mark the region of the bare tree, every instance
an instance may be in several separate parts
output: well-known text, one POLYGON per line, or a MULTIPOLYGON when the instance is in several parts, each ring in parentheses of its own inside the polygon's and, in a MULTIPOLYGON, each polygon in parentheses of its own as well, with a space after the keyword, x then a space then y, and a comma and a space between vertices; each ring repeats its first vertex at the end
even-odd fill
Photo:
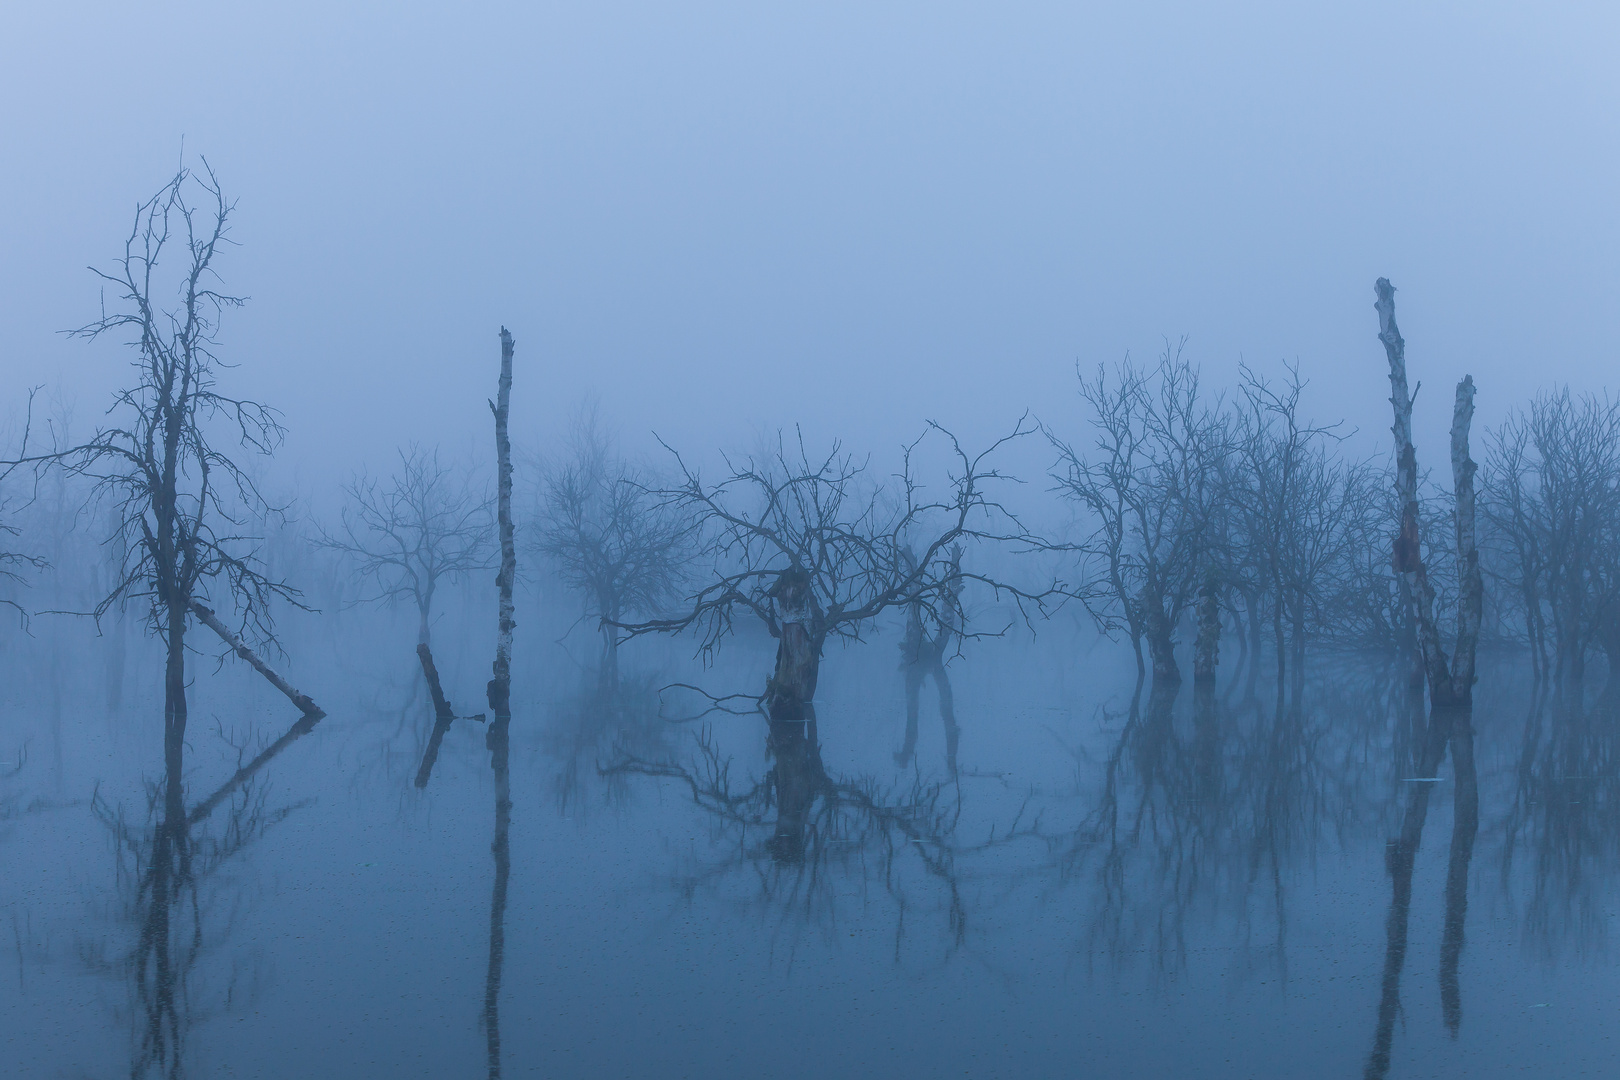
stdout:
POLYGON ((536 552, 554 561, 565 583, 584 597, 587 616, 597 619, 602 637, 602 679, 610 684, 617 679, 618 627, 630 617, 651 615, 678 596, 695 553, 696 518, 677 504, 656 495, 657 482, 641 470, 614 454, 610 439, 601 428, 593 411, 585 410, 576 419, 568 460, 542 475, 542 516, 533 545, 536 552))
POLYGON ((1078 504, 1089 517, 1089 535, 1069 548, 1081 554, 1084 564, 1078 591, 1104 631, 1126 630, 1136 652, 1139 673, 1145 671, 1141 642, 1147 641, 1155 682, 1178 683, 1182 677, 1174 656, 1174 630, 1183 613, 1193 604, 1222 537, 1213 522, 1221 504, 1220 465, 1228 450, 1228 435, 1218 407, 1200 397, 1198 371, 1183 357, 1181 346, 1168 346, 1152 372, 1139 371, 1127 357, 1112 376, 1101 366, 1092 379, 1081 378, 1080 393, 1090 409, 1095 442, 1090 452, 1079 450, 1047 428, 1046 435, 1059 456, 1051 476, 1061 494, 1078 504))
POLYGON ((950 550, 950 569, 946 587, 945 601, 931 619, 920 601, 907 605, 905 632, 901 644, 901 665, 905 680, 906 704, 906 727, 903 747, 894 756, 896 764, 905 769, 911 762, 918 735, 921 687, 925 679, 932 677, 937 692, 945 736, 947 768, 952 775, 956 774, 960 730, 955 717, 954 696, 945 662, 956 643, 961 582, 960 570, 961 548, 957 545, 950 550))
MULTIPOLYGON (((27 584, 26 571, 31 570, 43 570, 51 564, 43 557, 20 550, 0 550, 0 581, 23 587, 27 584)), ((32 428, 33 405, 37 387, 28 391, 25 418, 16 453, 12 461, 0 466, 0 485, 4 485, 23 461, 29 457, 29 440, 32 428)), ((14 538, 20 535, 21 529, 11 521, 16 512, 13 500, 5 490, 0 491, 0 538, 14 538)), ((17 615, 21 626, 26 630, 29 620, 29 612, 22 604, 12 598, 0 598, 0 604, 12 608, 17 615)))
POLYGON ((491 566, 492 541, 489 497, 469 478, 441 461, 438 450, 413 445, 398 451, 399 467, 386 482, 362 474, 344 488, 347 499, 337 529, 321 532, 317 543, 354 561, 361 576, 371 581, 376 589, 367 599, 378 603, 409 599, 418 613, 418 644, 430 645, 434 601, 441 583, 457 581, 491 566))
POLYGON ((709 484, 676 453, 681 485, 657 493, 680 510, 693 515, 704 532, 713 568, 709 583, 689 598, 686 614, 624 626, 631 635, 696 629, 701 635, 700 653, 708 655, 728 636, 739 613, 757 618, 779 642, 775 667, 757 704, 773 722, 798 722, 814 719, 813 703, 822 655, 830 640, 855 641, 884 610, 917 606, 934 619, 956 605, 960 583, 980 581, 1025 609, 1043 610, 1062 595, 1056 585, 1029 591, 987 576, 953 569, 949 553, 956 544, 1041 546, 993 493, 994 486, 1009 480, 990 465, 991 455, 1003 445, 1034 430, 1023 424, 976 456, 936 424, 905 450, 903 466, 891 489, 864 482, 865 465, 835 446, 824 456, 811 458, 801 438, 792 451, 780 437, 772 455, 735 464, 721 482, 709 484), (942 494, 932 498, 925 494, 914 462, 928 433, 939 437, 952 465, 942 494))
POLYGON ((1306 383, 1292 365, 1282 385, 1275 385, 1244 366, 1240 408, 1233 422, 1236 468, 1228 472, 1224 493, 1241 524, 1240 537, 1227 545, 1235 580, 1247 577, 1246 602, 1253 640, 1258 643, 1259 618, 1270 609, 1279 685, 1283 682, 1290 652, 1296 677, 1302 673, 1307 639, 1328 621, 1325 610, 1337 581, 1350 574, 1356 550, 1370 537, 1368 525, 1379 505, 1376 473, 1368 463, 1345 461, 1332 452, 1339 439, 1339 423, 1321 425, 1302 419, 1299 408, 1306 383))
POLYGON ((1467 375, 1457 384, 1451 434, 1451 454, 1454 483, 1456 563, 1458 568, 1457 623, 1453 657, 1447 660, 1435 616, 1435 591, 1423 556, 1418 495, 1418 471, 1411 429, 1413 395, 1408 389, 1404 344, 1395 319, 1394 287, 1383 277, 1375 283, 1380 332, 1390 370, 1396 456, 1396 488, 1402 507, 1400 530, 1393 542, 1393 565, 1412 603, 1419 648, 1427 676, 1431 705, 1440 707, 1471 706, 1476 654, 1483 607, 1483 589, 1477 545, 1474 477, 1476 467, 1469 454, 1469 433, 1473 412, 1474 383, 1467 375))
MULTIPOLYGON (((190 618, 199 617, 217 630, 223 626, 205 602, 214 587, 236 606, 245 631, 273 643, 270 603, 275 598, 298 604, 298 591, 262 572, 246 537, 235 532, 248 514, 274 514, 247 470, 224 448, 227 442, 254 454, 271 455, 283 436, 277 412, 258 402, 229 397, 217 389, 219 319, 224 310, 242 305, 243 299, 217 290, 215 260, 227 240, 232 207, 207 163, 199 175, 183 168, 155 195, 139 205, 122 257, 111 272, 95 271, 117 294, 116 306, 74 334, 90 339, 122 333, 136 353, 134 383, 116 394, 110 421, 87 442, 27 460, 66 468, 93 481, 96 493, 112 502, 116 527, 112 546, 127 553, 118 580, 94 609, 97 616, 127 599, 150 599, 150 627, 166 644, 165 727, 167 761, 177 767, 187 722, 185 640, 190 618), (183 269, 173 278, 165 277, 166 256, 177 245, 183 269), (173 288, 173 306, 165 306, 164 293, 173 288)), ((289 694, 305 713, 315 709, 307 696, 289 694)), ((237 636, 232 651, 252 654, 245 641, 237 636)))
POLYGON ((1620 481, 1620 402, 1592 396, 1574 398, 1567 389, 1539 394, 1526 410, 1515 413, 1489 438, 1485 478, 1486 516, 1491 532, 1494 577, 1512 585, 1538 672, 1582 678, 1589 653, 1597 646, 1608 652, 1611 670, 1620 666, 1620 481))

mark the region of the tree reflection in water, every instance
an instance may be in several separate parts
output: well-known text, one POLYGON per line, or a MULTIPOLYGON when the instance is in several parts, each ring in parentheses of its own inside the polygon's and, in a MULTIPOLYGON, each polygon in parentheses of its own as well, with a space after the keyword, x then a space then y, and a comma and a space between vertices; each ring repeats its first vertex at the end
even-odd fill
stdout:
POLYGON ((184 747, 170 747, 164 779, 150 786, 144 824, 132 823, 125 811, 96 796, 92 810, 110 831, 116 844, 118 880, 126 919, 135 926, 136 942, 130 951, 109 958, 103 945, 84 949, 92 969, 128 978, 134 1006, 131 1077, 161 1076, 175 1079, 186 1074, 185 1040, 190 1030, 217 1010, 231 1004, 238 991, 235 971, 223 992, 224 1002, 210 1003, 194 992, 192 978, 202 957, 226 943, 233 930, 239 902, 229 894, 230 884, 214 882, 219 869, 292 812, 310 804, 300 802, 272 809, 256 776, 265 765, 315 726, 321 714, 303 716, 286 734, 243 765, 225 784, 187 810, 183 783, 184 747))
POLYGON ((1034 833, 1034 827, 1015 819, 1010 827, 976 846, 957 843, 955 833, 961 812, 961 786, 914 777, 908 787, 892 788, 870 776, 846 777, 829 773, 823 762, 814 709, 805 722, 768 722, 767 751, 774 765, 764 777, 738 784, 732 778, 732 760, 721 751, 708 727, 695 736, 692 757, 650 759, 623 752, 599 770, 606 776, 642 775, 676 780, 685 786, 696 805, 736 838, 727 855, 698 869, 684 884, 687 892, 745 870, 758 886, 752 900, 780 913, 781 925, 830 925, 842 884, 879 882, 895 905, 895 950, 899 958, 916 870, 939 891, 946 929, 953 947, 963 944, 967 931, 967 910, 957 863, 964 855, 1034 833))

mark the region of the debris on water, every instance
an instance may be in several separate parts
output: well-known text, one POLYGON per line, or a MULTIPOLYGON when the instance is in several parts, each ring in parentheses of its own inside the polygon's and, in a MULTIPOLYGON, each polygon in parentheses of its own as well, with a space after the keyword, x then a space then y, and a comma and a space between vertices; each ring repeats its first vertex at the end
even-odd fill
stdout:
POLYGON ((1437 777, 1414 777, 1410 778, 1402 778, 1401 782, 1426 783, 1437 783, 1442 782, 1443 778, 1437 777))

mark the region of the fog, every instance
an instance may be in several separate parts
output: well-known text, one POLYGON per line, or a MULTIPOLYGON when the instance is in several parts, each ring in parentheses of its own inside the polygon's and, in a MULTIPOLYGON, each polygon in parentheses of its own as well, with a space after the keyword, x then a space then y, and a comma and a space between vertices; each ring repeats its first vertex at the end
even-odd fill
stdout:
MULTIPOLYGON (((467 380, 486 369, 498 325, 511 326, 529 366, 522 437, 542 443, 587 391, 627 434, 657 430, 681 446, 798 422, 861 446, 890 446, 927 416, 986 435, 1030 407, 1052 420, 1072 395, 1073 366, 1151 352, 1180 335, 1213 372, 1298 358, 1324 408, 1381 433, 1385 392, 1370 326, 1371 280, 1386 275, 1405 291, 1412 337, 1441 380, 1474 373, 1488 420, 1550 379, 1592 388, 1620 330, 1617 308, 1616 78, 1608 59, 1617 16, 1607 5, 1378 5, 1306 12, 1290 5, 1023 5, 1015 12, 968 5, 832 5, 769 11, 744 5, 274 6, 68 4, 9 11, 0 74, 5 153, 0 362, 11 387, 60 382, 89 423, 121 372, 122 355, 57 337, 95 315, 96 286, 83 269, 113 256, 134 202, 162 182, 185 154, 207 156, 241 206, 226 281, 252 300, 226 330, 241 388, 286 410, 292 437, 282 459, 320 485, 412 438, 482 435, 485 391, 467 380)), ((1448 417, 1439 394, 1419 419, 1424 444, 1442 439, 1448 417)))
POLYGON ((0 907, 16 956, 0 968, 0 1072, 32 1076, 869 1075, 1568 1075, 1620 1065, 1597 1031, 1616 996, 1606 901, 1620 857, 1620 405, 1610 396, 1620 329, 1619 13, 1600 4, 680 5, 32 5, 0 23, 0 655, 0 907), (225 207, 224 241, 200 255, 170 242, 153 285, 119 259, 184 219, 205 238, 225 207), (176 321, 188 258, 228 300, 176 321))

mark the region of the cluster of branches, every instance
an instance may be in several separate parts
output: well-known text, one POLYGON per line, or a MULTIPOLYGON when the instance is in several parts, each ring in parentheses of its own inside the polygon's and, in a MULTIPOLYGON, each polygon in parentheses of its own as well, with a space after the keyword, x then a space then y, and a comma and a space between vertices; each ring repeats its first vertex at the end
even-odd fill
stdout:
POLYGON ((602 677, 608 683, 617 678, 619 627, 628 617, 653 615, 677 598, 688 577, 697 542, 698 520, 678 504, 657 496, 658 483, 646 471, 618 456, 593 411, 584 411, 576 421, 568 455, 540 473, 539 516, 531 541, 533 551, 551 562, 564 584, 583 598, 586 618, 597 622, 603 637, 602 677))
POLYGON ((430 643, 434 599, 442 582, 459 580, 492 567, 493 539, 492 499, 480 486, 441 461, 438 449, 413 445, 398 451, 399 469, 385 481, 361 474, 345 487, 346 501, 335 529, 320 531, 317 544, 351 561, 360 576, 374 587, 367 601, 391 603, 409 599, 418 614, 418 643, 430 643))
POLYGON ((1297 671, 1310 637, 1332 633, 1343 638, 1346 627, 1370 633, 1402 625, 1391 573, 1368 555, 1385 551, 1394 524, 1382 472, 1370 463, 1341 455, 1339 427, 1305 421, 1299 408, 1305 383, 1294 366, 1279 385, 1244 367, 1238 394, 1208 396, 1180 346, 1168 346, 1156 365, 1145 370, 1129 360, 1080 378, 1080 394, 1090 414, 1091 446, 1070 442, 1049 426, 1045 433, 1059 457, 1051 475, 1057 491, 1080 510, 1082 536, 1063 546, 1081 556, 1078 591, 1104 633, 1123 632, 1131 642, 1144 675, 1150 659, 1155 681, 1180 682, 1174 633, 1201 595, 1212 596, 1244 632, 1240 637, 1253 682, 1254 660, 1269 623, 1281 676, 1290 653, 1297 671))
POLYGON ((1522 624, 1523 641, 1529 645, 1537 675, 1582 677, 1591 652, 1602 650, 1612 671, 1620 668, 1620 402, 1597 396, 1574 396, 1566 389, 1542 392, 1488 435, 1484 476, 1484 551, 1486 572, 1499 583, 1506 605, 1522 624))
POLYGON ((800 435, 791 443, 780 434, 771 452, 727 463, 724 477, 713 483, 671 449, 679 483, 653 492, 664 504, 694 521, 709 568, 681 614, 622 626, 629 635, 692 630, 700 636, 699 653, 708 657, 734 629, 737 616, 754 619, 781 643, 776 670, 762 698, 774 719, 801 719, 814 694, 820 659, 829 640, 858 641, 880 614, 899 608, 955 628, 955 642, 978 635, 966 628, 960 601, 964 583, 979 582, 1016 605, 1027 620, 1063 598, 1058 583, 1030 589, 960 567, 958 547, 973 544, 1029 550, 1045 546, 998 497, 1000 488, 1013 480, 992 465, 997 450, 1035 430, 1022 420, 1013 431, 975 455, 937 423, 905 448, 900 470, 887 485, 869 478, 868 463, 834 444, 826 454, 812 455, 800 435), (924 444, 932 440, 951 462, 939 488, 926 488, 920 474, 924 444))

